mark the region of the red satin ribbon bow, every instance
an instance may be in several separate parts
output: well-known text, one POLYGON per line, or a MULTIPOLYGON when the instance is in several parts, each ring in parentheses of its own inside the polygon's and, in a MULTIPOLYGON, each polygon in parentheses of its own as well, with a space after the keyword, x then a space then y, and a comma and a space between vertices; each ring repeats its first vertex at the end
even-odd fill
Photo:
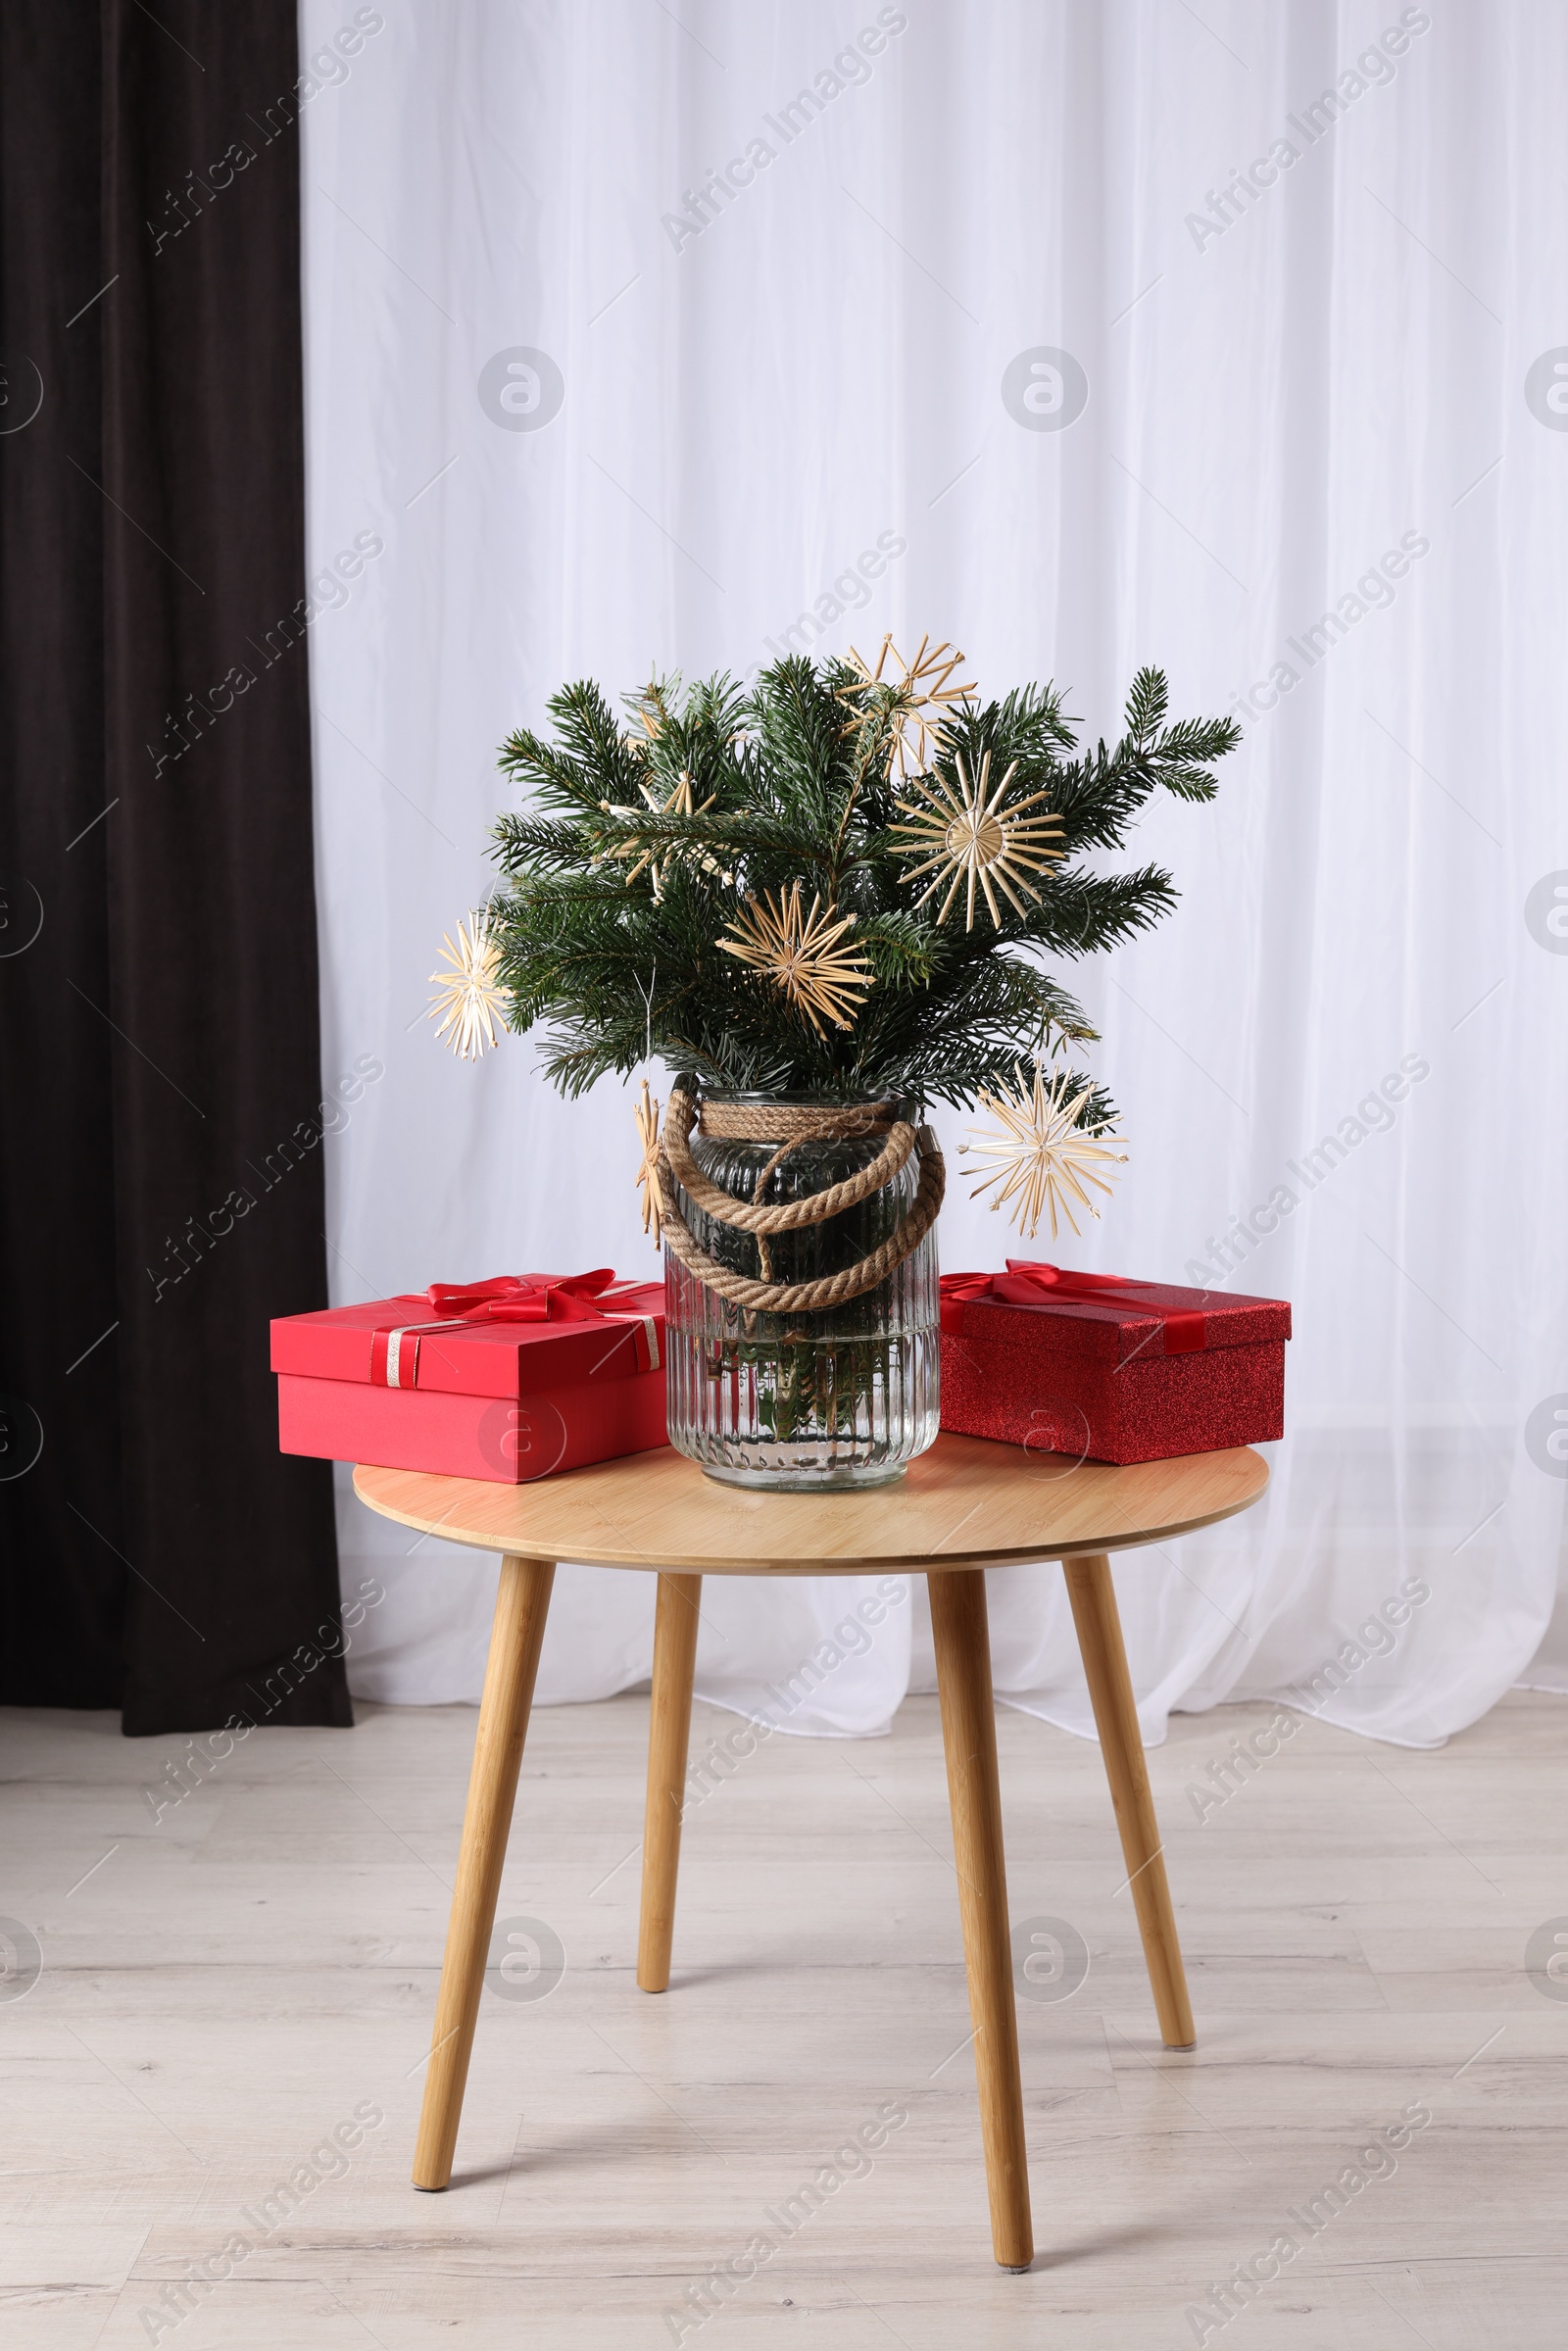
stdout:
POLYGON ((504 1276, 466 1286, 431 1285, 425 1294, 432 1308, 443 1315, 470 1321, 510 1321, 604 1319, 604 1309, 596 1302, 601 1295, 616 1283, 613 1269, 604 1268, 570 1277, 504 1276))
POLYGON ((603 1295, 618 1287, 613 1269, 602 1268, 571 1277, 505 1276, 466 1286, 431 1285, 424 1296, 441 1319, 381 1329, 371 1333, 371 1383, 400 1389, 417 1385, 419 1346, 423 1337, 487 1323, 588 1320, 623 1320, 642 1327, 636 1354, 642 1369, 659 1367, 657 1326, 652 1316, 617 1312, 614 1299, 603 1295))
MULTIPOLYGON (((942 1305, 956 1308, 967 1302, 985 1300, 1036 1307, 1052 1303, 1098 1304, 1123 1308, 1161 1324, 1166 1355, 1201 1350, 1205 1345, 1206 1316, 1199 1310, 1158 1306, 1140 1294, 1162 1286, 1060 1268, 1055 1265, 1008 1259, 1004 1273, 981 1274, 959 1273, 941 1276, 942 1305)), ((957 1327, 956 1318, 947 1322, 950 1329, 957 1327)))

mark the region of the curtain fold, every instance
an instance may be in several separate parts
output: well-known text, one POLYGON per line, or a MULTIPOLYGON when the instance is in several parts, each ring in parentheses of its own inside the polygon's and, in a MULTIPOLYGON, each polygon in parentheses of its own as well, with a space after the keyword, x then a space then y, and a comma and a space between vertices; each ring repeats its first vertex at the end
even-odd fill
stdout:
POLYGON ((4 322, 9 418, 21 380, 39 384, 37 413, 2 439, 8 939, 35 906, 39 930, 0 962, 5 1043, 4 1255, 10 1474, 4 1476, 6 1649, 0 1692, 8 1702, 122 1706, 125 1732, 202 1731, 228 1720, 347 1723, 329 1475, 276 1451, 268 1317, 325 1302, 322 1140, 342 1119, 322 1099, 312 838, 301 391, 297 29, 288 7, 46 10, 24 2, 5 12, 4 322))

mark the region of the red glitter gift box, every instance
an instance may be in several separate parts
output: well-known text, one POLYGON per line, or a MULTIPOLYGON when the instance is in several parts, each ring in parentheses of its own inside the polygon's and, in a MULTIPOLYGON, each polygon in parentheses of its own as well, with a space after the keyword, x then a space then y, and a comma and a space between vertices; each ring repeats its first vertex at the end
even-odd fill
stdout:
POLYGON ((511 1276, 272 1321, 271 1367, 278 1376, 280 1448, 284 1451, 514 1484, 666 1444, 663 1284, 620 1284, 609 1269, 571 1277, 511 1276))
POLYGON ((1284 1358, 1292 1315, 1287 1301, 1074 1272, 1009 1259, 1004 1273, 942 1276, 941 1427, 1035 1449, 1126 1465, 1279 1439, 1283 1434, 1284 1358))

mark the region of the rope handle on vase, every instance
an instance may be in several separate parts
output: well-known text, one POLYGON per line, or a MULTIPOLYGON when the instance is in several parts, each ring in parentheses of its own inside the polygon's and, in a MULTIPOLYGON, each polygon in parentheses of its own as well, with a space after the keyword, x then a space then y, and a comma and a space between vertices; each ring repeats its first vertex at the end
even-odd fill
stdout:
POLYGON ((698 1102, 690 1084, 680 1080, 671 1095, 662 1135, 658 1170, 665 1240, 673 1255, 706 1287, 746 1309, 785 1313, 817 1311, 872 1290, 916 1249, 936 1220, 945 1193, 945 1163, 932 1129, 895 1118, 893 1102, 836 1109, 786 1104, 708 1105, 702 1111, 704 1132, 781 1146, 759 1176, 752 1202, 739 1201, 704 1177, 690 1154, 689 1139, 698 1118, 698 1102), (676 1184, 702 1211, 729 1228, 756 1234, 764 1272, 771 1272, 766 1236, 827 1221, 884 1187, 901 1172, 913 1151, 921 1171, 916 1197, 899 1229, 866 1257, 835 1274, 794 1285, 752 1279, 720 1264, 696 1243, 675 1202, 676 1184), (885 1147, 863 1170, 802 1200, 763 1207, 760 1196, 774 1168, 800 1142, 886 1135, 885 1147))

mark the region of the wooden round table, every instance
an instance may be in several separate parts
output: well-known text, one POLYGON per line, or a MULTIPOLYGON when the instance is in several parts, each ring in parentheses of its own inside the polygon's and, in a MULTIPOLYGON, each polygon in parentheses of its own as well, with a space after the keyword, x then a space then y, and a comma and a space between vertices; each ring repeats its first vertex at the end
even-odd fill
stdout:
POLYGON ((944 1434, 897 1484, 861 1492, 772 1494, 716 1484, 672 1449, 642 1453, 515 1487, 362 1465, 355 1492, 373 1510, 420 1532, 504 1554, 413 2174, 420 2189, 448 2186, 555 1564, 561 1558, 658 1573, 638 1970, 644 1991, 667 1989, 702 1575, 927 1574, 995 2254, 1005 2269, 1027 2269, 1033 2250, 1003 1842, 984 1566, 1059 1557, 1062 1561, 1163 2040, 1175 2049, 1194 2045, 1194 2028, 1109 1568, 1109 1552, 1167 1540, 1241 1512, 1264 1492, 1268 1467, 1248 1447, 1117 1469, 944 1434))

